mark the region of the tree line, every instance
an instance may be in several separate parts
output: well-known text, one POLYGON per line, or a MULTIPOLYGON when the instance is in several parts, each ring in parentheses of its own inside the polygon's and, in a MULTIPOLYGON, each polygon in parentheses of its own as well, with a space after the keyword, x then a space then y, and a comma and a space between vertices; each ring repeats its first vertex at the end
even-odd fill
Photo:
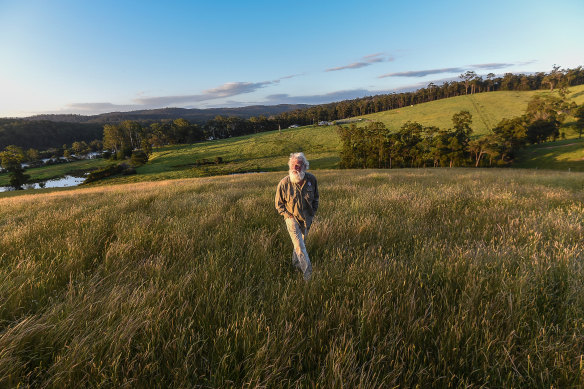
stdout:
POLYGON ((317 123, 321 121, 331 121, 396 109, 437 100, 468 94, 481 93, 496 91, 522 91, 546 89, 566 91, 568 87, 584 84, 584 70, 582 66, 572 69, 561 69, 555 65, 550 73, 539 72, 531 75, 507 73, 500 77, 490 73, 485 77, 478 75, 473 71, 468 71, 460 75, 460 81, 445 82, 441 85, 429 84, 426 88, 422 88, 412 92, 394 93, 366 97, 315 106, 300 110, 296 110, 275 115, 271 129, 277 129, 279 124, 283 127, 294 123, 304 125, 317 123))
MULTIPOLYGON (((549 73, 540 72, 533 74, 517 74, 507 73, 499 77, 491 73, 483 77, 472 71, 468 71, 460 75, 460 81, 445 82, 440 85, 430 84, 426 87, 412 92, 394 93, 366 97, 297 109, 277 114, 252 116, 248 119, 237 116, 218 115, 211 119, 198 123, 188 122, 188 126, 177 124, 172 119, 150 120, 131 120, 147 130, 157 134, 155 140, 158 144, 202 141, 208 139, 218 139, 286 128, 293 124, 302 125, 316 124, 321 121, 334 121, 367 114, 402 108, 408 106, 461 95, 504 90, 508 91, 515 90, 520 91, 546 89, 555 90, 564 90, 571 86, 584 84, 584 69, 580 66, 573 69, 562 69, 555 65, 549 73), (189 127, 186 134, 185 127, 189 127)), ((102 137, 104 125, 95 123, 67 123, 42 120, 0 119, 0 150, 9 145, 43 150, 79 141, 91 142, 102 137)), ((109 126, 119 126, 121 122, 113 121, 109 126)))
POLYGON ((268 116, 260 115, 245 119, 240 117, 219 115, 197 128, 198 135, 197 139, 219 139, 287 128, 292 125, 306 125, 315 124, 323 121, 328 122, 384 111, 467 94, 483 93, 495 91, 521 91, 545 89, 558 90, 565 95, 568 87, 584 84, 584 70, 581 66, 574 69, 562 69, 555 65, 550 73, 539 72, 531 75, 507 73, 500 77, 490 73, 484 78, 473 71, 468 71, 460 75, 461 81, 444 82, 441 86, 430 83, 427 87, 411 92, 395 93, 372 96, 319 105, 268 116))
POLYGON ((405 167, 504 166, 511 163, 519 150, 528 144, 535 144, 556 139, 560 136, 559 127, 567 114, 573 114, 577 119, 576 124, 580 137, 584 128, 584 105, 578 107, 574 103, 570 103, 561 95, 534 96, 529 102, 525 113, 518 117, 501 120, 490 134, 472 139, 472 115, 467 111, 461 111, 453 115, 451 128, 443 129, 433 126, 424 126, 416 122, 407 122, 398 131, 393 131, 380 122, 373 122, 361 127, 352 124, 348 127, 336 127, 342 142, 340 168, 390 168, 405 167))

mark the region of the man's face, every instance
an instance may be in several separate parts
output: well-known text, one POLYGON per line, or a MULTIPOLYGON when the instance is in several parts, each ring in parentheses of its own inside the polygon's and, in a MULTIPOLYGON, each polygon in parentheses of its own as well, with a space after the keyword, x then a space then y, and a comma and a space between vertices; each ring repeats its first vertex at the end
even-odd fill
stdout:
POLYGON ((289 174, 290 178, 293 183, 297 183, 301 182, 304 178, 305 172, 304 174, 305 168, 305 167, 302 161, 302 160, 295 159, 290 161, 290 169, 289 174))
POLYGON ((291 161, 291 167, 293 171, 299 172, 303 171, 304 167, 304 165, 302 161, 297 159, 295 159, 291 161))

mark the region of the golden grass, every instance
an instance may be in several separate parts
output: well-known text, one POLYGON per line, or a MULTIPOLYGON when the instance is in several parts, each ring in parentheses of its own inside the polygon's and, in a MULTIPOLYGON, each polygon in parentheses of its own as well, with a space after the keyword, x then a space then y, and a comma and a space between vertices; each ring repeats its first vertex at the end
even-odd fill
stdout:
POLYGON ((583 277, 584 187, 583 174, 486 169, 405 169, 396 171, 316 171, 322 204, 307 243, 314 266, 314 279, 307 284, 290 264, 291 244, 282 221, 273 208, 273 194, 282 172, 96 187, 0 199, 0 386, 69 387, 224 387, 259 386, 380 387, 403 386, 569 387, 583 385, 581 359, 584 354, 584 299, 580 291, 583 277))

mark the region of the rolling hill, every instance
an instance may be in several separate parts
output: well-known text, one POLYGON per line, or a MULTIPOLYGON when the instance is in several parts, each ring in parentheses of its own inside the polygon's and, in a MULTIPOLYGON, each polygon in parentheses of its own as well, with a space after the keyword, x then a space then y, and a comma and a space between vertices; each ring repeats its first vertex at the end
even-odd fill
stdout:
MULTIPOLYGON (((504 118, 510 118, 522 115, 527 107, 527 103, 534 95, 551 93, 547 91, 498 91, 468 95, 458 96, 394 110, 365 115, 358 118, 370 121, 380 121, 390 128, 398 130, 406 121, 415 121, 427 126, 436 126, 440 128, 450 128, 452 124, 451 119, 453 114, 462 110, 467 110, 472 114, 474 135, 485 135, 504 118)), ((577 104, 584 104, 584 85, 569 88, 571 92, 568 97, 577 104)))
MULTIPOLYGON (((169 146, 155 149, 149 163, 137 169, 138 175, 119 177, 109 180, 108 183, 122 183, 250 172, 286 170, 287 154, 296 151, 304 151, 309 158, 313 169, 325 169, 338 168, 340 141, 334 126, 306 126, 298 128, 267 132, 239 137, 187 145, 169 146), (223 160, 220 164, 213 163, 218 156, 223 160)), ((383 121, 389 128, 396 129, 408 120, 446 128, 450 128, 452 114, 467 108, 473 113, 473 128, 478 135, 487 133, 501 118, 522 115, 529 99, 536 93, 550 93, 545 91, 528 92, 494 92, 450 98, 396 110, 354 118, 359 125, 371 121, 383 121)), ((516 167, 584 171, 584 139, 578 139, 573 124, 573 118, 569 118, 561 130, 568 138, 556 143, 530 146, 522 152, 516 162, 516 167)), ((584 85, 571 88, 570 98, 578 104, 584 104, 584 85)), ((28 171, 34 177, 52 177, 44 172, 44 168, 28 171)), ((69 168, 70 172, 91 169, 91 162, 76 170, 74 163, 69 168)), ((0 185, 7 185, 8 179, 6 174, 0 174, 0 185)), ((65 174, 64 167, 54 170, 53 176, 65 174)), ((95 162, 95 168, 104 164, 95 162)))
POLYGON ((284 112, 310 107, 310 105, 302 104, 282 104, 278 105, 258 105, 241 107, 229 108, 190 109, 186 108, 167 108, 121 112, 115 112, 93 115, 60 115, 56 114, 38 115, 26 118, 26 120, 45 120, 62 122, 107 124, 121 122, 127 120, 131 120, 143 122, 154 122, 164 120, 173 120, 178 118, 182 118, 195 123, 201 124, 219 115, 226 116, 234 116, 247 119, 254 116, 258 116, 262 115, 267 116, 278 114, 284 112))

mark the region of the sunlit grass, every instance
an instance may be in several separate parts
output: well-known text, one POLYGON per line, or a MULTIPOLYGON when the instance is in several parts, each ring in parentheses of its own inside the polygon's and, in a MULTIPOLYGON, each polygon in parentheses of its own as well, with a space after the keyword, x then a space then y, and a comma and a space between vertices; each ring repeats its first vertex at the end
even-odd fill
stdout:
POLYGON ((447 387, 581 387, 584 349, 583 247, 584 211, 584 174, 517 170, 434 169, 400 171, 317 171, 322 204, 307 242, 314 267, 314 279, 306 284, 290 263, 291 244, 282 221, 274 209, 273 196, 281 172, 97 187, 0 199, 0 386, 71 387, 231 387, 254 386, 275 387, 303 386, 336 387, 447 387))
POLYGON ((563 140, 551 143, 545 143, 537 145, 533 145, 521 151, 513 167, 528 168, 562 170, 567 171, 584 171, 584 139, 576 139, 563 140))
POLYGON ((133 176, 119 177, 108 181, 112 183, 124 183, 144 181, 186 178, 239 173, 279 171, 287 170, 288 155, 293 152, 303 151, 310 155, 311 168, 324 169, 338 168, 339 159, 340 141, 334 126, 323 127, 315 126, 308 126, 302 128, 268 132, 226 139, 205 142, 189 145, 181 145, 171 146, 155 149, 147 165, 137 168, 138 174, 133 176), (202 159, 212 163, 203 165, 197 165, 202 159), (213 163, 217 157, 222 158, 222 163, 217 164, 213 163))
MULTIPOLYGON (((374 121, 380 121, 390 128, 397 130, 407 121, 415 121, 427 126, 436 126, 443 129, 452 128, 452 115, 462 110, 468 110, 472 115, 473 120, 472 127, 474 136, 489 134, 492 128, 496 126, 503 118, 512 118, 524 114, 529 100, 535 95, 551 93, 547 91, 498 91, 496 92, 480 93, 455 97, 378 113, 362 116, 362 118, 374 121)), ((570 87, 569 99, 577 104, 584 104, 584 85, 570 87)), ((575 133, 573 129, 567 127, 566 136, 574 137, 575 133)))

